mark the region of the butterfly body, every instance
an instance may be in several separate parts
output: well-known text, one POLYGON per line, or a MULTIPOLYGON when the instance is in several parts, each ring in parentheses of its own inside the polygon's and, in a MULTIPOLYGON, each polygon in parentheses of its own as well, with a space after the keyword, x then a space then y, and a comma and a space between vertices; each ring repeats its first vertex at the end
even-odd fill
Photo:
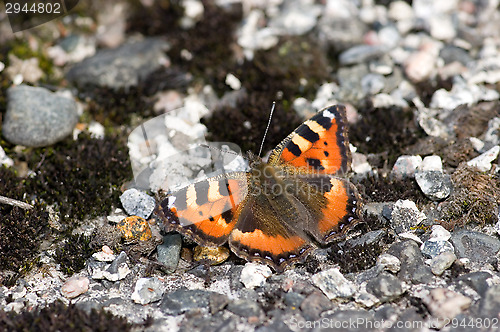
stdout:
POLYGON ((227 242, 234 253, 247 260, 265 263, 280 271, 292 263, 303 259, 316 247, 315 243, 324 244, 343 237, 349 228, 359 220, 360 202, 356 189, 349 181, 340 177, 350 167, 350 154, 347 144, 345 111, 343 107, 335 106, 321 111, 300 126, 274 149, 267 162, 251 155, 251 170, 247 172, 235 172, 216 176, 190 185, 166 198, 158 205, 156 213, 162 220, 166 231, 175 230, 193 239, 202 246, 219 246, 227 242))

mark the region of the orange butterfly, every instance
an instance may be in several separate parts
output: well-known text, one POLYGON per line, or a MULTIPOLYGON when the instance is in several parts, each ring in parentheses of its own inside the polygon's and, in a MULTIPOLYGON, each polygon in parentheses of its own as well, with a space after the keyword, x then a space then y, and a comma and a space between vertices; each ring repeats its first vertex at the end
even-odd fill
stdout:
POLYGON ((218 175, 190 185, 166 197, 156 208, 156 214, 162 219, 165 231, 177 231, 203 246, 218 247, 228 242, 231 249, 236 255, 250 261, 264 262, 280 272, 291 263, 304 260, 308 253, 317 246, 313 243, 318 242, 323 245, 341 238, 360 219, 361 201, 356 189, 349 181, 340 177, 350 169, 351 157, 347 135, 347 120, 344 106, 336 105, 322 110, 301 125, 275 148, 266 163, 256 156, 251 156, 251 170, 247 172, 235 172, 218 175))

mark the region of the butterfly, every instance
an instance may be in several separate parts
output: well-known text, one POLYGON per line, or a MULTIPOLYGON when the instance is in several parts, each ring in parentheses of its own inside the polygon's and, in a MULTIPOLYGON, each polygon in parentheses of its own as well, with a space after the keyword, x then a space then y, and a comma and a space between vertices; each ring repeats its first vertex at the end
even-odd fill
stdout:
POLYGON ((280 273, 294 262, 302 262, 309 253, 319 245, 326 245, 331 242, 345 237, 347 231, 360 220, 361 200, 355 186, 342 176, 350 170, 351 156, 348 141, 346 111, 344 106, 336 105, 321 110, 285 138, 271 153, 267 162, 250 154, 250 170, 246 172, 236 172, 224 173, 189 185, 167 196, 156 206, 155 213, 161 220, 165 231, 176 231, 192 239, 201 246, 217 247, 227 243, 232 251, 241 258, 267 264, 280 273))

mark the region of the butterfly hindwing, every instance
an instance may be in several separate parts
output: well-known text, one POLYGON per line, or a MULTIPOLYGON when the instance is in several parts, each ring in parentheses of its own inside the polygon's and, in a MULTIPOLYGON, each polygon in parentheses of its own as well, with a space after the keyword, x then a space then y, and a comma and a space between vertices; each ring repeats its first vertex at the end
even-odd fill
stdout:
POLYGON ((343 174, 349 170, 351 158, 347 136, 347 124, 345 107, 341 105, 335 105, 320 111, 310 119, 306 121, 287 137, 274 149, 269 158, 269 164, 274 165, 287 165, 292 166, 307 172, 311 172, 329 174, 343 174))
POLYGON ((243 172, 225 173, 190 185, 168 196, 158 205, 156 213, 164 222, 165 231, 175 230, 193 239, 197 242, 206 246, 219 246, 225 243, 236 223, 234 213, 246 196, 247 190, 247 175, 243 172))

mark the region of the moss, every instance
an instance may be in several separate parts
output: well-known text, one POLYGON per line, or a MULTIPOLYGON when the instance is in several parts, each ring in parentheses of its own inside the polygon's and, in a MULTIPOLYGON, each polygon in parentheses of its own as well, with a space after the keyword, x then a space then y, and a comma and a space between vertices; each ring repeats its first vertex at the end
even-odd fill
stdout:
POLYGON ((30 311, 24 311, 19 314, 12 312, 6 312, 0 309, 0 330, 7 331, 42 331, 47 332, 54 331, 65 331, 69 332, 74 331, 130 331, 132 327, 125 318, 116 316, 103 310, 98 311, 93 308, 89 314, 73 304, 66 305, 59 301, 57 301, 43 308, 36 308, 30 311))
POLYGON ((369 108, 360 111, 361 119, 350 127, 349 134, 350 142, 358 148, 360 153, 369 154, 377 154, 381 157, 376 167, 382 168, 385 164, 392 167, 398 157, 404 153, 406 148, 411 145, 416 143, 418 139, 426 135, 417 125, 412 111, 406 111, 397 107, 385 108, 369 108))
POLYGON ((453 85, 453 81, 452 77, 443 80, 439 75, 435 78, 431 79, 425 81, 414 83, 415 88, 422 102, 428 107, 433 97, 434 92, 442 88, 448 91, 450 91, 453 85))
POLYGON ((358 272, 368 269, 374 266, 378 257, 382 252, 382 248, 381 243, 376 243, 369 245, 365 244, 354 246, 348 241, 341 243, 334 243, 331 247, 328 258, 339 265, 340 272, 344 274, 358 272))
POLYGON ((54 257, 55 261, 60 264, 62 271, 67 274, 71 275, 81 270, 85 267, 85 263, 88 258, 90 258, 94 251, 92 249, 90 245, 91 237, 90 237, 79 234, 67 237, 66 242, 61 246, 57 248, 54 257))
POLYGON ((396 201, 400 199, 408 199, 420 204, 421 204, 429 201, 422 192, 414 179, 398 180, 393 180, 387 177, 367 177, 360 182, 357 186, 364 201, 367 202, 381 202, 396 201))
POLYGON ((108 214, 113 206, 119 200, 120 188, 124 181, 130 180, 132 176, 126 144, 126 138, 115 136, 102 139, 95 139, 84 133, 75 143, 71 138, 51 147, 33 149, 27 157, 29 168, 36 172, 36 177, 25 179, 25 191, 50 204, 57 204, 60 212, 61 222, 68 232, 74 228, 78 222, 86 217, 94 217, 108 214))
POLYGON ((451 196, 441 204, 443 220, 443 224, 447 229, 452 229, 456 226, 462 226, 469 223, 485 224, 486 223, 495 223, 498 219, 497 215, 499 210, 500 198, 500 178, 498 174, 490 174, 481 172, 475 168, 467 166, 465 163, 460 165, 452 175, 452 181, 454 186, 454 190, 451 196))
MULTIPOLYGON (((20 208, 4 204, 0 204, 0 270, 12 271, 14 274, 10 280, 0 280, 0 283, 11 284, 23 273, 27 271, 37 262, 36 258, 39 246, 47 233, 48 219, 48 214, 43 211, 42 205, 36 204, 34 208, 30 210, 24 210, 20 208)), ((25 192, 21 184, 21 180, 17 178, 14 172, 4 167, 0 167, 0 192, 3 196, 23 201, 23 195, 25 192)))

